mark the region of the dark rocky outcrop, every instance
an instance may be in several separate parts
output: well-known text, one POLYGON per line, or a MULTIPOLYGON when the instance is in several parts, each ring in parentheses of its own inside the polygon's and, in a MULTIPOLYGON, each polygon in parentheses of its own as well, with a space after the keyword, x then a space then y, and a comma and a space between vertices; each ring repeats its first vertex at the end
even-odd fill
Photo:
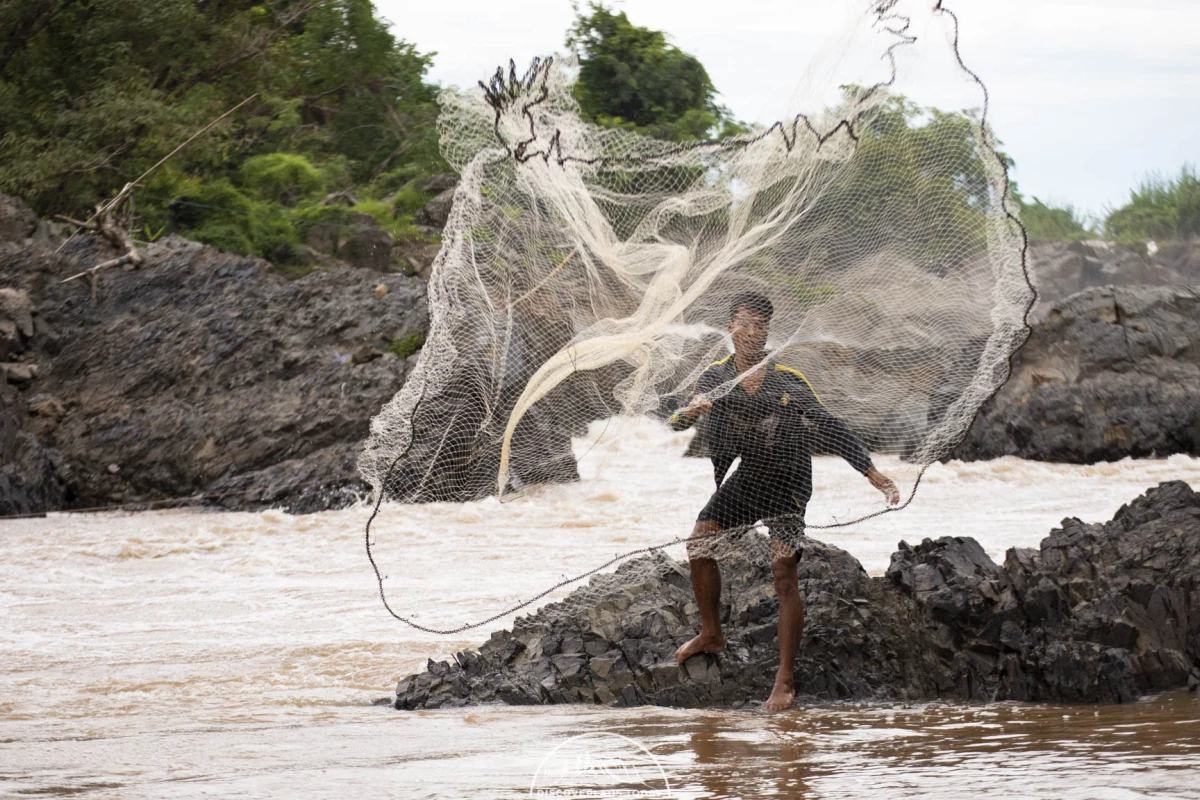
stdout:
POLYGON ((1027 256, 1033 282, 1040 295, 1032 316, 1036 321, 1044 318, 1055 304, 1085 289, 1104 286, 1155 285, 1200 285, 1200 237, 1185 241, 1155 246, 1152 253, 1140 253, 1116 244, 1099 241, 1067 243, 1059 242, 1031 242, 1027 256))
POLYGON ((453 204, 454 194, 459 181, 457 175, 453 173, 443 173, 429 177, 420 187, 423 192, 436 195, 426 205, 416 211, 414 215, 414 221, 420 226, 433 230, 439 231, 444 228, 448 220, 453 204))
POLYGON ((981 410, 954 457, 965 460, 986 459, 1007 455, 1046 461, 1081 463, 1177 453, 1200 454, 1200 284, 1193 287, 1153 286, 1092 288, 1066 299, 1035 325, 1030 339, 1014 357, 1012 377, 981 410))
POLYGON ((262 259, 233 255, 171 236, 147 248, 141 270, 111 269, 99 274, 98 302, 91 301, 87 279, 64 284, 60 281, 114 255, 105 242, 82 235, 54 254, 62 240, 18 200, 0 197, 0 231, 12 236, 0 245, 0 503, 0 514, 156 501, 197 495, 232 509, 276 505, 303 512, 345 504, 366 491, 354 465, 370 420, 402 385, 416 357, 403 360, 386 351, 391 340, 426 330, 425 285, 419 278, 355 268, 341 262, 297 279, 287 278, 262 259))
MULTIPOLYGON (((1172 482, 1150 490, 1101 526, 1068 519, 1035 549, 1010 549, 1003 567, 993 563, 972 538, 947 536, 911 547, 902 542, 885 577, 871 578, 845 551, 809 540, 798 571, 808 615, 795 675, 800 701, 840 699, 926 699, 1126 702, 1149 693, 1200 683, 1200 497, 1184 482, 1172 482)), ((632 562, 494 635, 476 651, 467 651, 398 682, 396 707, 404 710, 484 703, 533 704, 574 702, 616 705, 738 706, 767 697, 777 661, 776 604, 762 536, 751 532, 738 556, 723 563, 726 651, 718 656, 699 655, 677 667, 672 652, 696 631, 698 622, 686 565, 659 554, 632 562)))

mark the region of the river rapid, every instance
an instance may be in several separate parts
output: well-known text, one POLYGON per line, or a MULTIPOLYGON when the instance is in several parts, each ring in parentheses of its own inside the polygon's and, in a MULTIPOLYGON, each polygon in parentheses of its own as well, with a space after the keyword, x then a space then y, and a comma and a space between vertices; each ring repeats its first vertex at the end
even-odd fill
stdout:
MULTIPOLYGON (((389 696, 397 679, 466 647, 476 646, 512 618, 450 637, 420 633, 393 620, 384 609, 362 544, 368 506, 304 516, 184 510, 66 515, 0 522, 0 792, 4 796, 484 798, 528 796, 551 753, 580 734, 618 734, 653 761, 677 797, 961 798, 1200 798, 1200 696, 1182 691, 1123 706, 908 704, 839 704, 801 707, 785 712, 506 706, 404 713, 371 702, 389 696)), ((431 627, 452 627, 481 618, 625 551, 685 535, 712 486, 708 461, 680 458, 688 438, 642 419, 598 423, 576 445, 583 481, 569 486, 541 487, 505 501, 384 507, 372 532, 392 607, 431 627)), ((998 562, 1010 546, 1034 546, 1066 516, 1101 522, 1151 485, 1178 478, 1200 487, 1200 458, 1177 457, 1086 466, 1043 464, 1012 459, 931 466, 910 508, 847 527, 810 533, 853 553, 873 575, 883 572, 898 541, 950 535, 973 535, 998 562)), ((838 459, 818 458, 811 518, 840 519, 875 502, 870 486, 838 459)), ((880 469, 911 479, 900 461, 879 457, 880 469)))

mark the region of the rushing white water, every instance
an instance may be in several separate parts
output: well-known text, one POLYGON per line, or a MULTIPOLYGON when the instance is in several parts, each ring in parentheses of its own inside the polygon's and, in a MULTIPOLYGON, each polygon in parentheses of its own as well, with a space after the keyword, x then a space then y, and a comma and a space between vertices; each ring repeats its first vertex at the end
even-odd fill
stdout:
MULTIPOLYGON (((846 706, 800 709, 781 715, 653 709, 505 708, 406 713, 369 705, 404 675, 483 639, 503 622, 452 638, 420 634, 392 620, 383 609, 362 546, 366 507, 312 515, 181 511, 68 515, 0 523, 0 793, 68 794, 83 791, 89 797, 289 796, 520 797, 547 752, 573 733, 604 730, 630 736, 654 753, 682 797, 794 796, 851 797, 880 786, 888 797, 960 797, 964 790, 995 797, 1200 797, 1200 700, 1185 694, 1117 708, 922 705, 913 707, 846 706)), ((474 620, 623 551, 684 535, 712 487, 708 461, 679 458, 688 438, 646 420, 616 420, 577 442, 583 482, 539 489, 513 500, 387 508, 376 530, 377 551, 394 607, 431 625, 474 620)), ((1009 546, 1034 546, 1066 515, 1099 522, 1148 487, 1175 478, 1200 486, 1200 458, 1175 457, 1081 467, 1003 460, 932 466, 910 508, 859 525, 812 534, 853 552, 873 574, 883 570, 897 541, 945 535, 974 535, 998 561, 1009 546)), ((875 491, 845 464, 824 457, 817 462, 814 514, 837 516, 850 493, 875 491)), ((901 472, 905 465, 881 457, 883 471, 901 472)))

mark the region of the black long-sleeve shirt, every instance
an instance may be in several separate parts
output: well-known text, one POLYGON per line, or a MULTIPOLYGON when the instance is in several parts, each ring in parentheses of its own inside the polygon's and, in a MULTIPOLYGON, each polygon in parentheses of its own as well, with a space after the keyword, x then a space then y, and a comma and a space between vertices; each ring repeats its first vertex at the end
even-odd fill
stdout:
MULTIPOLYGON (((708 432, 716 484, 720 486, 734 460, 740 456, 739 472, 746 471, 764 483, 785 487, 806 504, 812 492, 812 452, 836 453, 864 475, 872 466, 870 456, 857 436, 839 419, 828 412, 802 372, 772 361, 766 363, 766 376, 754 394, 749 394, 737 383, 723 396, 715 400, 708 414, 708 432)), ((712 390, 738 377, 734 359, 732 355, 710 365, 700 376, 684 409, 698 393, 711 397, 712 390)), ((674 430, 687 430, 694 422, 681 410, 668 420, 674 430)))

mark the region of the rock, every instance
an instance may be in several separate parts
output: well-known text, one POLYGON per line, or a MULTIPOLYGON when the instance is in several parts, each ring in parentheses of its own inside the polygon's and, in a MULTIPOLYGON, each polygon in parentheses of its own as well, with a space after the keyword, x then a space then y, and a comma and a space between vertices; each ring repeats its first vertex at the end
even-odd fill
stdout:
POLYGON ((417 224, 437 229, 444 229, 452 208, 455 190, 454 188, 448 188, 438 194, 423 207, 414 213, 413 218, 417 224))
MULTIPOLYGON (((0 515, 42 513, 49 509, 61 507, 65 492, 54 452, 43 443, 36 430, 37 425, 30 425, 30 413, 22 392, 0 380, 0 515)), ((45 395, 35 395, 33 399, 41 400, 45 395)))
MULTIPOLYGON (((1200 669, 1200 496, 1183 482, 1171 482, 1149 490, 1100 526, 1068 519, 1034 550, 1009 550, 1003 566, 995 564, 972 538, 948 536, 899 547, 885 576, 871 579, 848 553, 811 539, 805 542, 798 576, 806 601, 806 623, 795 675, 800 701, 861 700, 932 700, 1072 702, 1130 702, 1143 695, 1198 684, 1200 669)), ((510 704, 582 703, 607 705, 736 706, 766 698, 777 665, 776 604, 757 617, 760 597, 774 602, 765 536, 749 533, 744 548, 722 562, 728 649, 718 656, 698 655, 678 667, 672 652, 699 628, 684 565, 658 554, 628 562, 560 601, 515 621, 513 631, 499 631, 474 654, 466 653, 399 682, 395 707, 409 709, 501 701, 510 704)))
POLYGON ((459 177, 454 173, 439 173, 428 178, 421 186, 421 191, 432 194, 439 194, 449 190, 456 188, 459 182, 459 177))
POLYGON ((375 288, 375 296, 377 300, 383 299, 388 293, 389 289, 386 283, 379 283, 375 288))
POLYGON ((6 360, 11 356, 24 352, 30 339, 35 335, 34 309, 27 292, 8 288, 0 288, 0 361, 6 360))
POLYGON ((410 273, 418 276, 427 282, 430 277, 433 263, 441 248, 441 244, 436 242, 405 241, 397 244, 395 250, 395 255, 410 266, 410 273))
POLYGON ((0 363, 0 372, 3 376, 4 380, 19 387, 25 387, 38 377, 38 365, 31 363, 9 363, 0 363))
POLYGON ((22 361, 4 363, 0 386, 0 513, 23 513, 111 504, 115 495, 126 503, 200 497, 232 510, 279 506, 298 513, 352 504, 368 493, 355 464, 372 416, 398 391, 415 361, 378 356, 379 342, 423 332, 428 324, 424 282, 414 277, 390 275, 386 299, 375 297, 380 275, 330 260, 330 268, 291 280, 260 259, 226 253, 171 235, 146 248, 144 269, 133 272, 107 270, 100 278, 101 302, 92 303, 86 282, 61 285, 59 280, 113 255, 106 242, 81 234, 58 254, 31 246, 0 252, 0 300, 8 310, 16 293, 28 298, 30 313, 17 324, 22 361), (27 406, 10 380, 36 370, 27 406), (361 354, 339 362, 334 354, 361 354), (119 474, 107 471, 110 463, 120 464, 119 474))
POLYGON ((328 256, 336 256, 340 242, 342 230, 340 226, 329 223, 317 223, 310 228, 306 238, 308 247, 316 253, 328 256))
POLYGON ((1031 242, 1027 254, 1032 280, 1040 296, 1032 314, 1035 320, 1044 319, 1054 305, 1072 295, 1089 288, 1105 286, 1152 285, 1200 285, 1200 237, 1189 241, 1169 244, 1151 255, 1138 253, 1116 244, 1099 241, 1066 243, 1058 242, 1031 242))
POLYGON ((377 228, 368 227, 355 230, 342 240, 337 249, 337 256, 351 265, 380 272, 390 271, 393 265, 392 256, 393 241, 390 234, 377 228))
POLYGON ((20 246, 35 233, 39 221, 37 216, 24 201, 18 198, 0 195, 0 244, 12 244, 20 246))
POLYGON ((965 460, 988 459, 1004 455, 1055 462, 1088 463, 1131 457, 1163 457, 1172 453, 1200 454, 1200 285, 1194 287, 1146 286, 1092 288, 1076 294, 1054 307, 1014 357, 1012 375, 998 393, 983 406, 953 457, 965 460))

